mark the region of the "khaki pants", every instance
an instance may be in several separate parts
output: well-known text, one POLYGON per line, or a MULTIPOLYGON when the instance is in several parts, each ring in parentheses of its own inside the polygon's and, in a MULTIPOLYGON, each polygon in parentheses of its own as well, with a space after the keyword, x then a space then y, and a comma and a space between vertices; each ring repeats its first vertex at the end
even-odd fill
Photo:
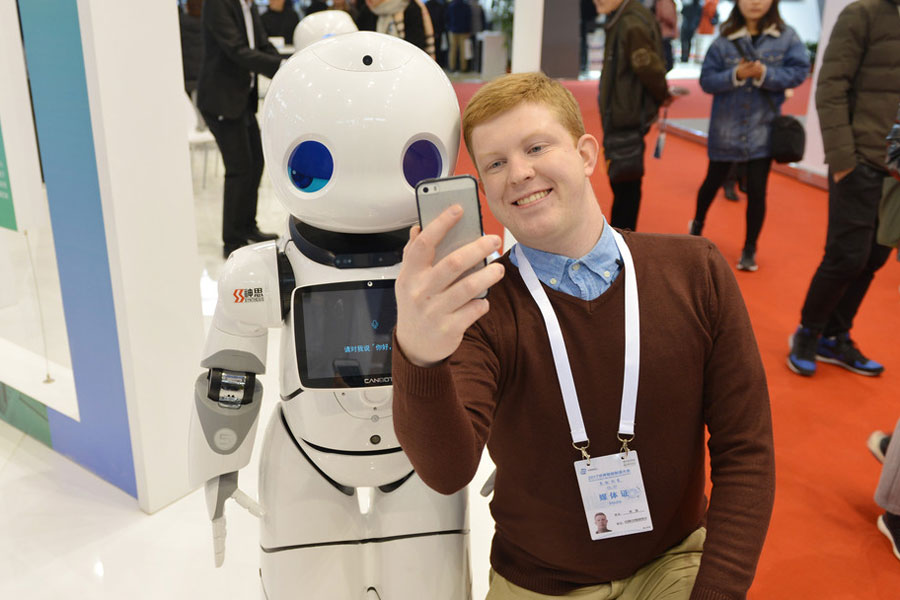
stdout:
POLYGON ((460 70, 466 72, 468 65, 468 60, 465 54, 465 41, 469 38, 469 34, 465 33, 450 33, 449 58, 449 67, 451 71, 456 71, 457 57, 459 58, 460 70))
POLYGON ((514 585, 492 570, 490 574, 490 585, 486 600, 551 600, 559 598, 576 598, 582 600, 689 600, 700 562, 706 529, 702 527, 696 530, 679 544, 640 569, 627 579, 617 580, 608 583, 580 588, 564 596, 550 596, 536 593, 514 585))

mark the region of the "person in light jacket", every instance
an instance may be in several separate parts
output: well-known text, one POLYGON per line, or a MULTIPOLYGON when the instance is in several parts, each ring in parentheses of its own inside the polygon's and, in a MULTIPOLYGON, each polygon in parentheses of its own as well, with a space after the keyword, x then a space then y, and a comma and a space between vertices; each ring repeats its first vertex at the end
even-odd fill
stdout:
POLYGON ((810 66, 808 52, 796 32, 780 18, 777 0, 739 0, 721 29, 721 35, 712 44, 703 62, 700 84, 704 91, 714 95, 708 135, 709 168, 698 193, 694 220, 690 223, 690 234, 701 235, 707 213, 716 193, 726 180, 731 163, 746 163, 748 200, 746 233, 742 254, 737 266, 738 270, 757 271, 756 259, 757 241, 765 218, 767 181, 771 166, 770 144, 773 120, 779 116, 785 90, 799 86, 809 74, 810 66))

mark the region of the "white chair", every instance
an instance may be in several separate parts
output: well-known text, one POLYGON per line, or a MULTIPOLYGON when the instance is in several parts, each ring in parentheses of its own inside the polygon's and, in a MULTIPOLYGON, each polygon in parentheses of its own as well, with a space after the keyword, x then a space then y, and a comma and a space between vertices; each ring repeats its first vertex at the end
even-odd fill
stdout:
POLYGON ((205 188, 206 182, 206 176, 208 161, 208 153, 211 148, 217 150, 215 139, 203 121, 191 99, 185 96, 185 115, 187 118, 188 138, 192 159, 192 172, 193 170, 193 154, 194 150, 203 149, 203 168, 202 187, 205 188))

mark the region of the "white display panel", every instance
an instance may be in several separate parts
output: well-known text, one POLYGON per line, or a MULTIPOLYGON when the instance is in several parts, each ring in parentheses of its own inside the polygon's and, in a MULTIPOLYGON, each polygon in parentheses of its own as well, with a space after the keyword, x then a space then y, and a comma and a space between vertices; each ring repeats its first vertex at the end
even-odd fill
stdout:
POLYGON ((1 2, 0 7, 0 79, 3 83, 3 92, 0 96, 0 191, 0 331, 0 382, 77 421, 79 416, 53 240, 46 195, 42 184, 16 2, 1 2))
POLYGON ((142 509, 153 512, 189 491, 186 462, 188 420, 203 336, 198 282, 200 271, 195 234, 177 14, 173 7, 159 3, 124 3, 117 0, 13 0, 0 3, 0 124, 11 186, 0 185, 0 194, 12 188, 12 204, 0 195, 0 266, 9 284, 0 288, 5 308, 0 308, 0 417, 137 498, 142 509), (48 364, 54 383, 45 383, 48 364))

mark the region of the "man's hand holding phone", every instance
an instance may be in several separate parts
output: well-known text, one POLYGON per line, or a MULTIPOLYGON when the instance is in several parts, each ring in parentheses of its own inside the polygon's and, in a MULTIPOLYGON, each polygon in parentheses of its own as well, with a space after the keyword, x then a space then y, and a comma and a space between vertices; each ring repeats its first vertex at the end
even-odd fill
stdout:
POLYGON ((495 235, 485 235, 459 248, 433 264, 438 245, 463 216, 463 208, 454 204, 442 212, 421 231, 418 225, 411 228, 410 239, 404 250, 402 266, 395 285, 398 314, 396 338, 406 359, 419 366, 433 366, 451 355, 459 345, 466 330, 489 310, 488 299, 476 297, 503 278, 505 268, 499 263, 492 263, 458 280, 460 275, 484 262, 486 258, 501 247, 501 238, 495 235))

